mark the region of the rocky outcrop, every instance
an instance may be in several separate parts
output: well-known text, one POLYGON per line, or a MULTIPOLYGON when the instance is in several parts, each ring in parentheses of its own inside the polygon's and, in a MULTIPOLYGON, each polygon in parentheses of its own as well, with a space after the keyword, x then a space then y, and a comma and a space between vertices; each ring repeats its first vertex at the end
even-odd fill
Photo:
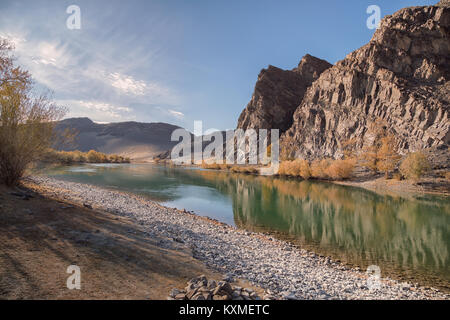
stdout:
MULTIPOLYGON (((310 159, 324 157, 338 158, 342 156, 342 144, 352 138, 361 147, 370 140, 370 124, 376 121, 381 122, 398 137, 399 148, 403 153, 431 147, 444 146, 450 143, 449 103, 450 99, 450 1, 441 1, 438 5, 434 6, 405 8, 383 19, 380 26, 368 44, 350 54, 346 58, 322 73, 318 79, 308 88, 301 103, 293 114, 293 125, 282 138, 281 146, 293 156, 310 159)), ((263 91, 257 96, 265 96, 263 91)))
POLYGON ((259 75, 252 98, 246 108, 239 117, 238 124, 238 128, 244 129, 279 129, 282 133, 291 127, 293 120, 293 114, 296 109, 302 100, 304 94, 313 81, 316 80, 323 71, 333 66, 326 61, 307 55, 302 58, 297 68, 290 70, 285 70, 272 66, 262 70, 259 75))

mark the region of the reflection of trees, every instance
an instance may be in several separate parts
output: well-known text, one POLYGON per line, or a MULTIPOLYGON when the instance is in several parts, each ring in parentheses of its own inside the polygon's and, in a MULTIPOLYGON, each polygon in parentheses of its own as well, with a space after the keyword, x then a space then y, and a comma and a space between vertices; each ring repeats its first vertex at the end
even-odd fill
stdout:
POLYGON ((175 188, 191 185, 214 189, 230 197, 233 204, 234 218, 236 225, 250 230, 261 231, 279 232, 288 238, 307 247, 320 248, 321 252, 363 266, 368 262, 392 263, 396 267, 433 269, 442 274, 448 274, 450 231, 450 202, 442 198, 429 196, 418 198, 383 195, 357 188, 347 187, 326 183, 292 180, 281 178, 255 176, 208 170, 197 170, 144 166, 136 165, 125 169, 97 168, 101 174, 82 174, 89 184, 102 179, 101 185, 119 185, 123 188, 130 187, 135 191, 143 189, 161 193, 162 200, 172 200, 182 196, 176 192, 171 193, 175 188))
POLYGON ((421 199, 411 198, 407 199, 399 196, 383 196, 362 189, 315 182, 289 180, 278 178, 259 177, 204 171, 201 176, 214 183, 218 189, 229 194, 233 201, 235 222, 238 226, 260 231, 264 230, 283 232, 303 243, 313 243, 325 249, 330 249, 356 263, 367 261, 391 261, 400 266, 409 267, 419 267, 427 265, 442 270, 448 269, 450 234, 448 228, 450 221, 449 201, 431 197, 425 197, 421 199))

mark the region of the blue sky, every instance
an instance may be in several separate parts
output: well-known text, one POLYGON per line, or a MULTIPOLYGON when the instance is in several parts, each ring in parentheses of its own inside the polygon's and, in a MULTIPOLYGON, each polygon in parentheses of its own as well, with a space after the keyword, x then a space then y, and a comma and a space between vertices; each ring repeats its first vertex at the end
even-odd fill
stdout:
POLYGON ((404 7, 433 4, 439 1, 411 0, 284 1, 248 0, 235 0, 131 1, 40 1, 0 0, 0 36, 8 37, 15 42, 17 61, 31 71, 39 89, 52 91, 55 101, 71 109, 67 116, 87 116, 98 122, 136 121, 147 122, 161 121, 176 124, 192 129, 194 120, 202 120, 205 128, 229 129, 235 127, 240 113, 249 101, 259 72, 270 64, 286 69, 295 68, 302 56, 308 53, 334 63, 369 41, 374 31, 366 27, 367 7, 374 4, 380 6, 382 17, 404 7), (81 8, 81 30, 68 30, 66 7, 75 4, 81 8))

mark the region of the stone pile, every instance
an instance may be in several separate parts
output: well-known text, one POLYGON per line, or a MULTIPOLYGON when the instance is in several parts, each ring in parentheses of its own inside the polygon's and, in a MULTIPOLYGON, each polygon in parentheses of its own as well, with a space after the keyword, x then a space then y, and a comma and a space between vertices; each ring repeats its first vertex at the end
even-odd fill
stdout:
MULTIPOLYGON (((226 277, 224 281, 208 280, 205 275, 201 275, 201 276, 194 278, 187 282, 187 286, 183 290, 175 289, 172 290, 168 298, 170 300, 262 300, 253 289, 230 285, 233 280, 231 277, 226 277)), ((273 299, 275 298, 267 294, 264 299, 273 299)))

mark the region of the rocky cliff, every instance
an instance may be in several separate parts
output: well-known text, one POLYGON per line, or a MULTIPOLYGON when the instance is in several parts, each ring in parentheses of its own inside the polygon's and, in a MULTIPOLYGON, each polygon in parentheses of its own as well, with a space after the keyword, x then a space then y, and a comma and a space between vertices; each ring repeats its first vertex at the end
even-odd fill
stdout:
POLYGON ((307 55, 301 59, 298 67, 292 70, 285 70, 272 66, 262 70, 259 75, 252 98, 245 109, 240 116, 238 122, 238 128, 245 129, 270 129, 275 128, 279 129, 283 132, 290 128, 293 122, 293 113, 301 102, 306 90, 314 80, 316 80, 323 71, 333 66, 326 61, 307 55))
MULTIPOLYGON (((342 156, 342 144, 349 139, 354 139, 360 147, 370 139, 370 124, 375 121, 383 122, 398 138, 399 147, 402 152, 414 151, 431 147, 445 148, 450 142, 450 122, 449 117, 450 83, 450 5, 448 0, 433 6, 405 8, 384 19, 368 44, 348 55, 345 59, 323 72, 320 76, 307 90, 301 103, 294 112, 292 127, 283 135, 281 146, 293 156, 306 158, 331 157, 337 158, 342 156)), ((279 114, 279 109, 290 110, 295 99, 286 100, 290 103, 265 103, 274 111, 269 111, 260 105, 261 98, 267 94, 272 102, 278 99, 272 95, 281 92, 295 92, 300 94, 304 88, 289 79, 286 89, 279 88, 285 84, 281 81, 275 91, 272 87, 266 92, 257 86, 254 97, 242 116, 241 124, 252 117, 245 114, 250 108, 260 108, 253 117, 258 119, 262 115, 279 114)), ((255 122, 267 126, 263 119, 255 122)), ((270 125, 278 125, 280 121, 274 116, 277 121, 270 125)), ((289 123, 283 120, 283 124, 289 123)))

